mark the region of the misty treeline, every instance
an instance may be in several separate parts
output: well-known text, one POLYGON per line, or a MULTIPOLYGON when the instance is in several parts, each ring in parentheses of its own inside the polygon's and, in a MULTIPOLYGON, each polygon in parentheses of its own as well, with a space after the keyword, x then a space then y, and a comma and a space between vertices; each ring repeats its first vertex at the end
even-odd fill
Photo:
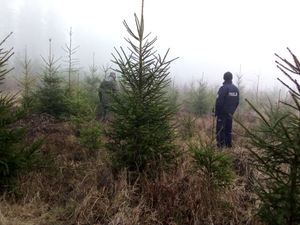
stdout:
MULTIPOLYGON (((60 85, 65 91, 70 93, 71 89, 75 89, 82 94, 86 95, 87 99, 92 105, 92 107, 99 107, 98 89, 101 82, 110 72, 114 70, 112 62, 100 66, 95 60, 95 53, 91 52, 91 61, 87 68, 83 67, 80 62, 80 45, 74 45, 74 40, 76 36, 70 27, 68 34, 69 40, 62 46, 60 55, 57 55, 53 48, 56 38, 50 38, 44 44, 44 49, 48 49, 46 54, 40 56, 40 60, 37 59, 33 60, 27 52, 32 52, 24 45, 24 51, 15 56, 15 60, 11 60, 10 65, 14 68, 4 82, 2 89, 11 93, 17 93, 25 102, 29 100, 29 96, 36 92, 43 81, 43 77, 48 66, 52 67, 60 78, 60 85)), ((213 109, 218 86, 209 84, 204 77, 199 76, 199 78, 183 84, 178 84, 175 78, 168 87, 168 94, 172 103, 180 105, 183 111, 189 112, 199 116, 210 114, 213 109)), ((279 99, 284 99, 288 98, 286 88, 277 88, 262 90, 258 79, 256 84, 250 87, 245 83, 243 74, 240 72, 235 74, 234 80, 241 92, 241 103, 239 107, 239 111, 248 112, 248 105, 243 103, 245 98, 249 99, 259 104, 263 105, 267 102, 277 103, 279 99)), ((220 74, 220 86, 222 83, 222 77, 220 74)))
MULTIPOLYGON (((101 166, 106 165, 116 183, 124 175, 126 184, 133 187, 135 199, 145 199, 143 215, 152 210, 161 210, 156 219, 149 218, 149 224, 155 220, 162 220, 161 224, 171 224, 173 220, 180 224, 196 224, 200 221, 221 224, 224 217, 238 224, 237 215, 227 210, 225 205, 235 207, 225 199, 224 192, 233 191, 236 172, 233 167, 234 159, 228 152, 217 149, 214 142, 214 123, 209 124, 210 129, 209 133, 196 127, 198 118, 203 118, 205 122, 215 120, 211 114, 214 104, 217 87, 210 87, 203 78, 183 87, 178 87, 170 78, 170 66, 175 59, 168 59, 169 50, 161 56, 154 49, 156 38, 151 39, 145 32, 143 9, 140 17, 135 15, 136 30, 131 29, 124 20, 124 25, 129 35, 127 39, 128 51, 123 48, 116 49, 112 56, 112 65, 99 67, 94 59, 86 72, 81 68, 78 58, 79 45, 73 45, 74 33, 70 28, 69 40, 63 47, 65 54, 62 58, 53 53, 53 39, 49 38, 47 45, 48 53, 41 56, 40 71, 33 70, 34 65, 25 49, 20 65, 13 65, 9 63, 14 54, 13 49, 5 46, 12 33, 0 41, 0 135, 0 186, 2 194, 8 191, 12 193, 18 182, 27 171, 42 171, 53 176, 63 172, 57 172, 56 158, 50 158, 49 149, 45 149, 44 143, 47 139, 47 135, 33 139, 27 132, 26 124, 35 120, 41 121, 45 118, 63 127, 71 126, 76 132, 76 146, 85 149, 82 156, 77 151, 72 161, 72 167, 75 161, 98 159, 101 153, 101 166), (112 119, 108 123, 100 122, 99 115, 101 110, 98 93, 100 83, 112 70, 118 73, 118 92, 112 94, 112 119), (174 185, 177 189, 161 183, 166 176, 178 173, 177 169, 182 164, 192 164, 191 168, 184 172, 189 174, 174 185), (15 73, 14 83, 18 84, 18 88, 9 91, 5 79, 15 73), (165 191, 166 195, 161 195, 160 191, 165 191), (177 196, 182 201, 176 202, 177 196), (14 67, 20 68, 14 72, 14 67), (196 189, 201 186, 201 190, 196 189)), ((300 223, 300 117, 300 85, 291 73, 300 76, 300 63, 296 56, 289 50, 294 62, 278 57, 277 66, 291 83, 278 79, 289 92, 263 93, 259 90, 259 83, 254 91, 247 90, 243 83, 243 74, 236 74, 236 81, 242 96, 240 107, 235 118, 240 127, 240 131, 244 136, 240 139, 236 134, 237 148, 247 148, 251 156, 248 163, 251 173, 249 184, 259 200, 255 206, 261 221, 273 225, 282 224, 295 225, 300 223)), ((89 214, 94 222, 100 219, 108 224, 110 217, 107 212, 97 216, 89 214)), ((75 212, 68 215, 75 220, 79 218, 78 210, 71 208, 75 212)), ((114 199, 114 192, 109 189, 106 200, 114 199)), ((81 170, 75 177, 85 173, 81 170)), ((136 200, 127 204, 134 205, 136 200)), ((61 155, 66 150, 61 148, 61 155)), ((171 182, 177 178, 172 177, 171 182)), ((89 176, 84 176, 83 181, 89 176)))

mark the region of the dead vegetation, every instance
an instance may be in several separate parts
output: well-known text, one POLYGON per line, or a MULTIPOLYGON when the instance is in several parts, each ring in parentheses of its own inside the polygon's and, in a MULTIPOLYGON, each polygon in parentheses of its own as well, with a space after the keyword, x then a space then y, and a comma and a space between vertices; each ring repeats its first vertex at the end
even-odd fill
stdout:
MULTIPOLYGON (((76 225, 97 224, 121 225, 140 224, 236 224, 259 224, 254 215, 256 200, 251 188, 251 170, 247 161, 248 154, 242 147, 236 147, 231 151, 234 161, 235 178, 233 184, 228 188, 218 193, 208 189, 202 174, 195 168, 190 155, 185 149, 184 141, 178 141, 181 145, 184 152, 183 156, 178 160, 176 169, 162 175, 153 181, 141 175, 135 184, 129 185, 127 181, 128 175, 125 171, 117 177, 113 175, 107 154, 105 149, 99 149, 93 155, 79 143, 75 126, 68 122, 60 122, 47 115, 36 115, 22 121, 20 125, 28 127, 28 140, 33 140, 39 138, 45 138, 42 150, 45 159, 49 159, 48 163, 34 170, 25 176, 19 176, 15 191, 3 195, 0 202, 0 225, 54 225, 72 224, 76 225)), ((208 118, 196 119, 195 134, 211 133, 208 118)))

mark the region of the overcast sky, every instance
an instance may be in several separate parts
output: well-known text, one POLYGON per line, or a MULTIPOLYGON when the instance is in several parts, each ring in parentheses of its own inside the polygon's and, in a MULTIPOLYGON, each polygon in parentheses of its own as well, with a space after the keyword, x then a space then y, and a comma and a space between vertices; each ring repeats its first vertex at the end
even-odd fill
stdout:
MULTIPOLYGON (((234 74, 242 72, 245 82, 248 86, 254 86, 259 76, 261 84, 269 87, 277 84, 276 77, 281 76, 275 65, 275 52, 285 57, 289 57, 285 47, 290 47, 296 55, 300 55, 300 34, 299 25, 300 17, 299 8, 300 4, 299 0, 149 0, 145 0, 145 27, 147 31, 158 37, 156 48, 160 53, 164 53, 167 49, 171 47, 171 57, 180 57, 171 67, 172 76, 180 83, 187 81, 201 79, 202 75, 211 84, 218 84, 222 82, 222 74, 228 70, 234 74)), ((58 47, 62 46, 67 39, 66 35, 70 26, 73 27, 75 43, 80 45, 79 55, 83 64, 91 62, 92 52, 96 52, 96 64, 103 65, 110 63, 113 47, 125 46, 126 44, 123 38, 128 36, 121 22, 125 19, 129 24, 134 25, 133 12, 140 13, 141 0, 1 0, 0 17, 2 22, 4 17, 8 22, 0 25, 0 34, 2 38, 10 30, 15 31, 14 38, 17 42, 16 51, 20 51, 25 46, 35 52, 40 51, 41 55, 47 50, 47 39, 51 36, 58 47), (46 44, 44 49, 35 49, 35 40, 42 41, 46 44), (43 23, 46 27, 33 27, 43 23), (24 30, 29 30, 25 35, 24 30)), ((63 54, 61 51, 56 54, 63 54)))

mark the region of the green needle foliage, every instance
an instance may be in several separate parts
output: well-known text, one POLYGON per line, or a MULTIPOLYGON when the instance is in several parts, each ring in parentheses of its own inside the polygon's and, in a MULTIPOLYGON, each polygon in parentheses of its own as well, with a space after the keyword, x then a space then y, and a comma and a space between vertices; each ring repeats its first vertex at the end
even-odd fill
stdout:
POLYGON ((183 115, 181 120, 180 123, 180 133, 183 140, 190 139, 194 136, 196 129, 196 120, 189 112, 187 115, 183 115))
POLYGON ((251 145, 249 149, 253 156, 253 166, 262 174, 256 178, 257 193, 260 198, 261 202, 259 210, 259 214, 261 218, 266 224, 275 225, 296 225, 300 224, 300 86, 297 80, 288 73, 292 73, 296 76, 300 76, 300 64, 296 56, 289 50, 293 58, 294 64, 276 55, 281 60, 276 62, 278 67, 287 77, 295 87, 291 86, 279 79, 278 80, 286 86, 290 91, 292 103, 282 102, 281 109, 275 107, 263 112, 261 112, 247 100, 250 105, 256 112, 260 121, 260 125, 256 130, 252 131, 242 125, 245 129, 250 140, 251 145), (285 104, 284 111, 282 109, 285 104))
POLYGON ((63 88, 62 87, 62 80, 58 73, 59 66, 57 66, 58 59, 55 59, 54 55, 52 54, 51 39, 49 41, 49 55, 46 60, 43 56, 42 58, 44 62, 44 67, 42 80, 42 84, 37 92, 38 104, 38 111, 42 113, 47 113, 54 116, 58 118, 66 115, 69 113, 69 109, 63 88))
POLYGON ((111 129, 107 133, 109 140, 107 147, 112 153, 112 159, 113 165, 117 171, 121 169, 126 168, 132 174, 145 172, 149 175, 156 176, 161 169, 168 167, 176 155, 176 149, 173 142, 174 138, 174 126, 171 121, 176 112, 176 107, 171 105, 167 94, 170 81, 168 72, 170 64, 173 60, 167 60, 167 56, 169 51, 162 57, 153 50, 157 38, 148 41, 148 35, 144 36, 144 29, 143 6, 140 20, 135 14, 135 20, 137 31, 135 34, 124 20, 125 27, 133 40, 126 39, 129 45, 129 54, 127 54, 121 46, 120 51, 116 50, 117 55, 113 55, 114 59, 114 63, 118 66, 117 72, 121 73, 120 82, 120 92, 114 96, 114 103, 111 110, 114 114, 114 118, 111 125, 111 129))
POLYGON ((98 94, 98 90, 101 83, 101 77, 98 70, 99 70, 98 66, 95 63, 95 55, 93 52, 93 58, 92 65, 89 66, 89 70, 88 73, 85 78, 85 88, 87 92, 88 98, 91 103, 97 106, 99 105, 100 101, 98 94))
POLYGON ((102 134, 102 130, 100 125, 98 121, 94 120, 90 120, 92 121, 84 122, 81 124, 80 133, 80 143, 82 144, 90 150, 96 152, 95 150, 99 149, 101 147, 101 143, 100 138, 102 134))
POLYGON ((214 96, 211 91, 208 87, 206 82, 203 81, 203 79, 196 84, 196 87, 193 82, 188 93, 187 94, 187 99, 185 100, 185 104, 187 105, 189 112, 193 113, 198 116, 202 116, 210 112, 213 106, 214 98, 214 96))
POLYGON ((226 152, 215 149, 215 144, 212 138, 206 137, 199 137, 197 142, 191 142, 189 145, 189 150, 192 154, 195 163, 195 167, 198 172, 203 182, 204 188, 201 190, 205 196, 205 206, 209 213, 213 213, 213 210, 219 207, 227 204, 221 196, 222 192, 231 185, 234 177, 232 166, 232 157, 226 152))
POLYGON ((198 144, 193 143, 189 145, 189 149, 192 153, 197 167, 199 170, 203 172, 204 176, 208 189, 214 192, 226 187, 230 185, 233 179, 232 160, 231 156, 227 153, 215 149, 215 145, 213 141, 210 140, 206 142, 202 141, 198 144))
POLYGON ((22 70, 23 75, 18 81, 18 85, 20 86, 22 91, 22 95, 21 104, 25 111, 29 111, 31 107, 32 107, 34 103, 33 92, 35 82, 35 78, 32 76, 31 71, 31 59, 28 58, 27 53, 27 49, 25 50, 24 61, 22 62, 22 66, 23 72, 22 70))
MULTIPOLYGON (((16 109, 15 105, 16 99, 14 95, 4 94, 0 89, 0 189, 1 191, 10 184, 12 180, 20 171, 24 172, 24 170, 30 167, 34 164, 36 154, 40 146, 40 142, 36 142, 30 145, 26 145, 24 141, 25 137, 25 130, 21 128, 15 127, 15 123, 19 121, 24 116, 23 112, 16 109)), ((8 63, 9 60, 14 53, 12 48, 9 50, 5 50, 2 46, 3 44, 11 34, 4 39, 4 40, 0 42, 0 85, 2 84, 6 74, 7 74, 13 69, 7 69, 8 63)))

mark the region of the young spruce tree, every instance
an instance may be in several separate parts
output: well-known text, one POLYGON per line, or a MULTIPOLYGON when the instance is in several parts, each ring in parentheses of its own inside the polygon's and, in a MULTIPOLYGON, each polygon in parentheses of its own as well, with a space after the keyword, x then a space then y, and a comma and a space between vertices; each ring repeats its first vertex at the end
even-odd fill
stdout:
POLYGON ((195 86, 193 82, 188 93, 188 97, 186 101, 189 111, 193 113, 197 116, 202 116, 210 112, 212 107, 213 107, 213 101, 212 96, 213 96, 210 92, 210 91, 206 82, 201 79, 195 86))
POLYGON ((112 153, 113 165, 117 171, 125 167, 128 172, 139 173, 144 172, 149 175, 154 176, 158 174, 160 169, 168 167, 176 155, 176 148, 174 144, 174 127, 171 121, 176 112, 176 106, 170 105, 167 93, 167 88, 170 84, 169 72, 168 72, 170 64, 174 60, 167 60, 168 52, 162 57, 153 50, 153 46, 157 39, 148 40, 149 35, 144 35, 144 23, 143 10, 144 2, 143 0, 140 20, 135 13, 136 33, 131 29, 125 21, 123 23, 132 39, 126 39, 129 45, 129 54, 121 47, 119 52, 116 48, 116 55, 113 54, 114 62, 118 67, 116 71, 121 74, 120 81, 120 92, 114 96, 114 103, 111 110, 114 114, 114 118, 111 125, 111 129, 108 132, 109 142, 107 146, 112 153))
POLYGON ((51 39, 49 39, 49 53, 48 58, 41 57, 44 62, 44 66, 42 80, 42 84, 37 92, 38 104, 38 111, 42 113, 47 113, 56 117, 60 117, 69 114, 69 109, 64 92, 62 85, 62 80, 59 74, 59 66, 57 65, 58 59, 56 59, 52 53, 51 39))
POLYGON ((253 164, 261 175, 257 179, 256 185, 257 189, 257 193, 260 198, 261 202, 259 210, 259 214, 261 218, 266 224, 275 225, 300 225, 300 86, 298 80, 291 73, 296 76, 300 76, 300 63, 296 56, 289 50, 293 58, 294 64, 276 55, 280 60, 276 62, 278 68, 282 71, 291 82, 293 86, 282 80, 277 79, 288 88, 293 103, 281 102, 281 108, 272 108, 265 112, 261 112, 254 107, 248 100, 246 100, 256 112, 260 121, 260 125, 258 129, 252 131, 243 126, 247 132, 251 144, 249 149, 253 156, 253 164))
MULTIPOLYGON (((23 112, 17 109, 15 105, 16 101, 15 95, 5 94, 0 88, 0 192, 9 185, 10 185, 12 180, 20 171, 23 172, 27 169, 34 164, 36 154, 41 142, 36 142, 30 145, 27 145, 24 140, 25 138, 25 131, 24 129, 13 126, 18 121, 23 118, 24 114, 23 112)), ((12 33, 11 33, 2 41, 0 41, 0 86, 2 85, 6 75, 14 68, 9 69, 7 68, 9 60, 13 54, 13 48, 6 50, 2 47, 6 40, 10 37, 12 33)))
POLYGON ((93 58, 92 63, 89 67, 89 69, 88 73, 85 77, 85 87, 89 101, 94 105, 99 105, 99 100, 98 91, 99 85, 100 87, 101 80, 98 67, 95 63, 95 53, 93 53, 93 58))
POLYGON ((35 81, 35 78, 32 76, 31 71, 31 59, 29 59, 27 53, 27 49, 25 49, 24 59, 22 63, 22 74, 23 76, 18 80, 18 84, 20 87, 22 91, 21 98, 22 96, 21 103, 23 109, 27 111, 32 107, 34 99, 33 96, 33 89, 35 81))

